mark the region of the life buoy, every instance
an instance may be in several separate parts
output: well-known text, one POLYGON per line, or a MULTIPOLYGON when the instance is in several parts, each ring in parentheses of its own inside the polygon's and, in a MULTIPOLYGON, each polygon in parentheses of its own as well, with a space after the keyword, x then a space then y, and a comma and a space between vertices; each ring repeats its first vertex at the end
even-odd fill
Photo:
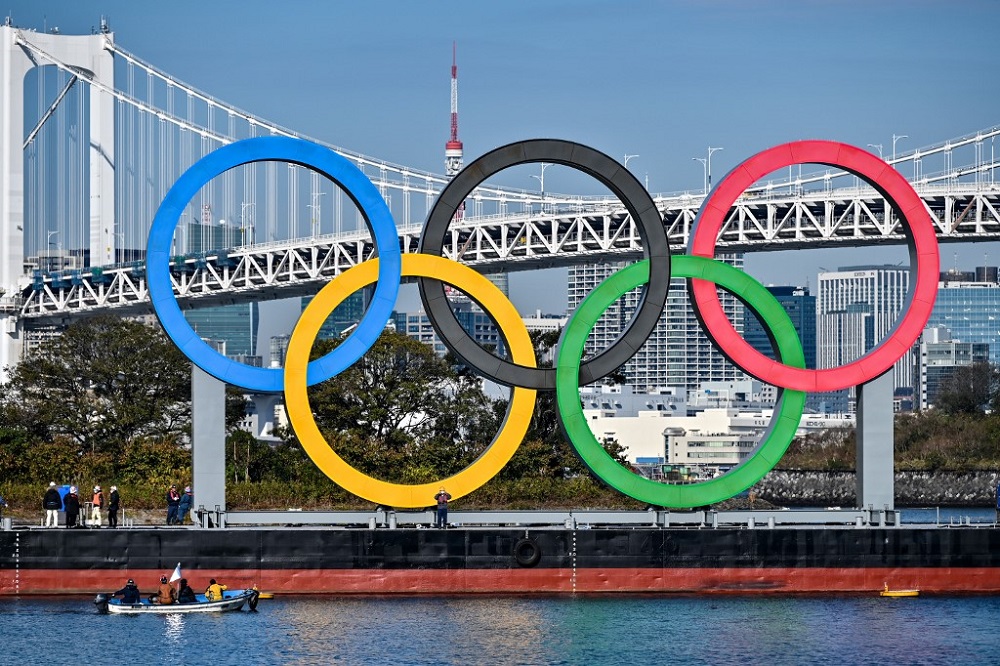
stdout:
POLYGON ((515 543, 513 553, 515 561, 522 567, 533 567, 540 561, 541 555, 541 550, 538 544, 534 539, 528 538, 522 538, 515 543))

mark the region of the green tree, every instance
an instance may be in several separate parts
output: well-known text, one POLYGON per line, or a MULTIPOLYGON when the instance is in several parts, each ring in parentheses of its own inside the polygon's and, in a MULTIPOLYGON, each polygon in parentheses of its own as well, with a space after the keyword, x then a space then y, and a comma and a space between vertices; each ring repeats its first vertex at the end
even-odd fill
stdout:
POLYGON ((74 442, 80 452, 119 453, 128 442, 141 437, 163 437, 185 433, 190 426, 190 362, 158 328, 112 316, 99 316, 73 324, 61 335, 10 370, 10 381, 4 387, 4 405, 18 425, 44 440, 62 437, 74 442))
POLYGON ((949 414, 983 414, 989 406, 1000 407, 1000 373, 995 366, 984 362, 955 368, 952 374, 942 381, 935 403, 936 407, 949 414))
MULTIPOLYGON (((352 465, 369 474, 388 480, 410 482, 433 479, 458 471, 474 460, 492 442, 501 413, 498 403, 483 395, 478 380, 435 355, 429 346, 402 334, 387 330, 365 355, 345 371, 309 390, 310 407, 320 430, 337 453, 352 465)), ((311 357, 316 358, 335 348, 340 341, 320 340, 313 348, 311 357)), ((291 448, 298 446, 292 432, 279 433, 291 448)))

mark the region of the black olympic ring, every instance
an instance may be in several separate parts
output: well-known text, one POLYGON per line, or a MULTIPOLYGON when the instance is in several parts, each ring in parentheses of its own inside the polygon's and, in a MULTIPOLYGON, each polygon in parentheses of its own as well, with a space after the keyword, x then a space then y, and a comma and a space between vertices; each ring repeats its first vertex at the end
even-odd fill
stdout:
MULTIPOLYGON (((623 204, 636 223, 650 269, 649 283, 643 288, 638 307, 621 335, 612 345, 580 366, 580 384, 589 384, 610 374, 626 363, 638 350, 655 329, 665 306, 671 271, 668 241, 663 222, 652 198, 638 180, 615 159, 590 147, 564 140, 536 139, 512 143, 485 154, 468 165, 451 180, 438 197, 429 215, 420 238, 418 253, 442 255, 445 235, 456 211, 477 186, 489 177, 508 167, 530 163, 551 163, 571 167, 590 175, 609 188, 623 204)), ((443 285, 440 281, 421 277, 418 281, 421 298, 426 314, 442 342, 467 365, 485 377, 504 385, 554 391, 556 384, 556 368, 529 368, 501 359, 480 346, 460 325, 448 302, 443 285)))

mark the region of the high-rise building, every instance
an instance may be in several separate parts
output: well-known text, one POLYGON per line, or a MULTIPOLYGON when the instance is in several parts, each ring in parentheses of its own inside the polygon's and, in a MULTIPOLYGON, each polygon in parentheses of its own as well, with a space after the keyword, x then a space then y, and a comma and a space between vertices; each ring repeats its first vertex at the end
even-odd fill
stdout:
MULTIPOLYGON (((766 288, 776 298, 790 318, 799 337, 805 357, 806 367, 816 369, 816 297, 809 294, 808 287, 784 286, 770 286, 766 288)), ((770 358, 775 358, 768 333, 762 324, 749 308, 744 308, 744 339, 757 350, 770 358)))
POLYGON ((917 372, 917 396, 921 410, 935 405, 942 383, 952 376, 958 367, 987 362, 989 358, 989 345, 984 342, 962 342, 951 338, 949 330, 944 326, 927 327, 922 334, 919 344, 919 356, 917 372))
MULTIPOLYGON (((184 311, 187 321, 200 337, 225 343, 225 353, 230 356, 252 356, 256 354, 257 329, 259 322, 259 305, 255 302, 184 311)), ((211 218, 211 208, 204 207, 201 223, 188 224, 178 230, 178 241, 189 254, 203 254, 241 245, 241 230, 236 226, 223 223, 213 224, 211 218)))
POLYGON ((950 338, 965 343, 987 343, 989 347, 989 361, 1000 366, 1000 284, 997 279, 997 267, 977 267, 974 272, 959 273, 955 270, 943 273, 934 307, 927 327, 944 326, 950 331, 950 338))
MULTIPOLYGON (((701 383, 712 381, 731 381, 745 379, 745 375, 716 350, 702 329, 689 303, 685 279, 673 279, 668 292, 667 303, 656 328, 633 358, 620 369, 627 382, 639 392, 650 392, 660 387, 679 386, 693 393, 701 383)), ((640 291, 636 289, 626 294, 608 308, 595 326, 585 345, 585 358, 595 355, 615 342, 638 306, 640 291)), ((576 308, 584 298, 606 278, 627 265, 624 261, 570 266, 568 280, 568 305, 571 310, 576 308)), ((721 297, 723 308, 738 332, 742 333, 744 318, 742 303, 724 291, 721 297)), ((743 253, 719 255, 718 259, 742 270, 743 253)))
MULTIPOLYGON (((901 314, 908 293, 910 271, 908 267, 891 265, 874 266, 850 266, 819 274, 816 312, 817 362, 819 368, 835 368, 858 359, 887 337, 901 314)), ((893 366, 894 389, 913 388, 913 353, 911 349, 893 366)))
MULTIPOLYGON (((369 285, 350 295, 330 313, 317 334, 317 339, 337 339, 344 330, 357 324, 363 317, 374 291, 374 285, 369 285)), ((303 312, 314 297, 302 297, 301 305, 303 312)))
POLYGON ((225 355, 230 356, 242 355, 254 356, 257 344, 257 330, 259 323, 259 308, 257 302, 185 311, 185 316, 192 328, 201 338, 225 343, 225 355))
MULTIPOLYGON (((460 325, 481 346, 494 350, 497 355, 504 357, 504 345, 501 337, 489 316, 469 299, 449 299, 453 311, 460 325)), ((416 312, 394 312, 395 329, 432 347, 437 354, 443 356, 448 350, 438 337, 424 310, 416 312)))

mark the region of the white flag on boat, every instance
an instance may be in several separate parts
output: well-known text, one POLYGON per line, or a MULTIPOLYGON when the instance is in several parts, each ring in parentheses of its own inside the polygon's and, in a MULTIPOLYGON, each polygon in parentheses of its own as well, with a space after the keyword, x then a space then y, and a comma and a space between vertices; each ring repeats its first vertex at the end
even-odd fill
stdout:
POLYGON ((182 578, 181 567, 180 563, 178 563, 171 576, 169 580, 172 583, 182 578))

